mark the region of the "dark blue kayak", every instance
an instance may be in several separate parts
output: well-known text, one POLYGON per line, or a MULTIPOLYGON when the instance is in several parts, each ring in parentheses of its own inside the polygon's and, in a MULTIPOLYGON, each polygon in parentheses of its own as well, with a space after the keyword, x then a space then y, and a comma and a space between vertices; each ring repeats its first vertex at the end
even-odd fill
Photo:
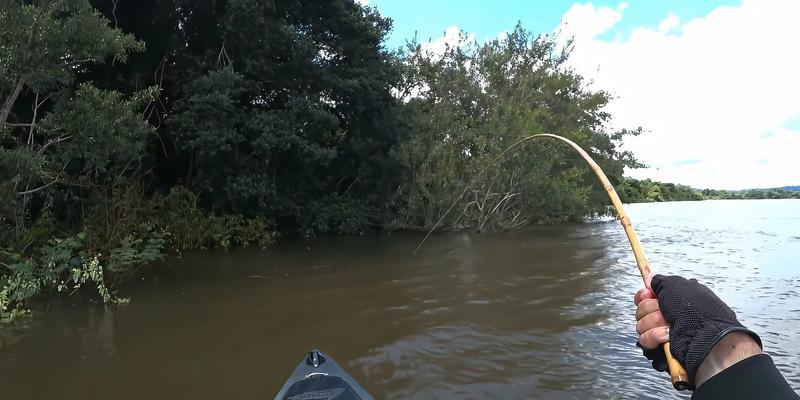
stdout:
POLYGON ((372 396, 362 387, 341 367, 327 355, 314 349, 306 355, 296 368, 275 398, 275 400, 373 400, 372 396))

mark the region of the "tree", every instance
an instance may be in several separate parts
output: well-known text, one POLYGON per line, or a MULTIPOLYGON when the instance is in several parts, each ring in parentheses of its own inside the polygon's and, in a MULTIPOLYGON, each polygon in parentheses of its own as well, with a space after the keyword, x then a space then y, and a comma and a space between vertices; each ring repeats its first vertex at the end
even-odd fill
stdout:
POLYGON ((115 9, 116 2, 96 0, 96 4, 123 29, 148 40, 148 51, 125 68, 109 67, 94 69, 92 77, 132 91, 131 82, 149 81, 154 76, 163 93, 149 119, 158 127, 159 140, 150 145, 158 163, 155 173, 163 187, 184 184, 200 195, 201 205, 217 213, 233 213, 267 217, 283 231, 362 231, 381 216, 399 178, 398 168, 387 154, 399 135, 398 103, 390 91, 399 74, 389 53, 381 46, 390 25, 388 20, 350 0, 314 1, 278 1, 235 0, 204 2, 180 0, 147 0, 115 9), (346 225, 343 220, 358 216, 359 222, 346 225), (333 217, 345 210, 350 217, 333 217))
POLYGON ((113 92, 104 91, 86 83, 76 87, 72 84, 88 64, 108 60, 124 61, 129 52, 140 50, 143 46, 132 37, 109 27, 108 22, 84 0, 50 0, 30 4, 24 1, 5 1, 0 9, 0 23, 4 27, 0 35, 0 75, 3 85, 12 89, 6 92, 0 119, 3 132, 0 162, 4 176, 2 180, 3 215, 13 226, 13 237, 18 241, 25 230, 27 221, 36 219, 37 210, 30 207, 64 198, 64 185, 92 185, 109 182, 108 176, 121 173, 142 156, 143 142, 151 130, 135 111, 145 97, 145 93, 129 97, 113 92))
MULTIPOLYGON (((129 53, 144 47, 132 37, 110 27, 107 21, 85 0, 55 0, 31 1, 13 0, 0 4, 0 84, 3 101, 0 117, 0 317, 5 318, 10 307, 42 292, 59 290, 92 281, 106 301, 111 299, 104 280, 103 269, 90 243, 100 238, 86 236, 86 221, 117 187, 123 186, 139 171, 138 165, 144 154, 144 144, 153 130, 141 117, 140 108, 155 92, 150 90, 129 95, 101 89, 89 83, 76 84, 76 79, 93 63, 124 61, 129 53)), ((128 259, 142 261, 156 253, 149 253, 127 252, 128 259)))
POLYGON ((445 226, 469 226, 510 228, 529 222, 576 219, 605 210, 606 200, 603 195, 594 195, 596 179, 579 158, 559 143, 536 141, 525 145, 496 165, 488 163, 522 137, 537 133, 555 133, 572 139, 588 149, 611 178, 620 181, 624 165, 635 166, 635 161, 630 154, 618 150, 617 145, 622 136, 639 131, 606 132, 604 126, 610 116, 602 109, 610 99, 607 93, 587 90, 581 77, 567 68, 568 51, 558 49, 552 37, 544 36, 534 37, 519 26, 507 38, 484 44, 463 42, 445 49, 444 54, 434 54, 414 42, 410 44, 404 56, 406 83, 397 90, 405 95, 412 121, 411 134, 394 153, 407 171, 399 195, 400 226, 431 227, 466 189, 466 194, 445 226))

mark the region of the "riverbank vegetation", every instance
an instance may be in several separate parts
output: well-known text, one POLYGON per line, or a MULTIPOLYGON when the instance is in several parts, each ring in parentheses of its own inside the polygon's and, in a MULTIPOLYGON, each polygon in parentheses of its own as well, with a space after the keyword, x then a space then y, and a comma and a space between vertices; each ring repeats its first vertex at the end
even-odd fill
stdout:
POLYGON ((740 190, 726 190, 698 189, 687 186, 653 181, 648 179, 640 180, 624 177, 616 187, 622 201, 626 203, 677 201, 722 200, 758 199, 800 199, 800 191, 787 188, 754 189, 740 190))
MULTIPOLYGON (((560 48, 551 36, 535 36, 518 26, 505 39, 482 43, 464 42, 439 51, 413 41, 402 50, 390 51, 384 44, 392 22, 352 0, 302 1, 219 0, 210 2, 175 0, 11 0, 0 3, 0 240, 0 318, 11 319, 34 297, 87 292, 109 304, 125 300, 115 297, 115 287, 173 250, 267 246, 280 235, 354 234, 401 229, 428 229, 457 201, 443 228, 509 229, 527 224, 574 220, 608 211, 605 196, 579 158, 558 143, 532 142, 494 166, 489 164, 502 150, 526 135, 545 132, 563 135, 585 146, 615 184, 624 184, 623 168, 638 166, 632 154, 619 150, 621 139, 642 130, 608 131, 608 93, 588 90, 581 77, 568 68, 569 47, 560 48)), ((629 195, 650 199, 649 191, 630 183, 629 195)))

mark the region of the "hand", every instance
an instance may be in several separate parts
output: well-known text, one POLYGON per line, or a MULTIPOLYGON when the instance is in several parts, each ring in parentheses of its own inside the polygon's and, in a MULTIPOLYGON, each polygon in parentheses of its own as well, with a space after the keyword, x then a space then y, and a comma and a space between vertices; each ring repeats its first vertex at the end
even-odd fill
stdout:
POLYGON ((709 289, 693 279, 687 280, 681 277, 656 275, 652 279, 652 289, 642 289, 637 292, 634 298, 637 308, 637 332, 640 336, 638 345, 643 348, 644 355, 653 362, 653 367, 661 371, 666 370, 666 360, 659 344, 671 341, 671 354, 685 366, 690 377, 698 386, 713 375, 745 358, 760 353, 760 339, 756 334, 748 330, 737 320, 734 312, 709 289))
POLYGON ((634 302, 637 307, 636 316, 636 329, 639 336, 637 346, 641 347, 646 358, 652 361, 652 367, 660 372, 667 371, 668 367, 665 355, 660 345, 669 341, 669 324, 666 320, 661 312, 657 297, 653 291, 649 288, 642 288, 635 293, 634 302))
POLYGON ((634 302, 637 307, 636 316, 636 330, 639 335, 639 344, 644 349, 660 349, 660 345, 669 341, 669 325, 660 309, 657 297, 651 289, 647 288, 642 288, 634 295, 634 302))

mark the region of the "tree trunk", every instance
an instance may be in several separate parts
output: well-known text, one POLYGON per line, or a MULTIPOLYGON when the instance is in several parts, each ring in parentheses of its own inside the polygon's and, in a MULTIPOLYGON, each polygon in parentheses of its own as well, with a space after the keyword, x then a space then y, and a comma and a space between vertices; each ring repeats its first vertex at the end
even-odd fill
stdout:
POLYGON ((6 100, 3 106, 2 110, 0 114, 0 124, 5 124, 12 108, 23 87, 25 82, 23 78, 19 78, 16 85, 11 94, 6 100))

